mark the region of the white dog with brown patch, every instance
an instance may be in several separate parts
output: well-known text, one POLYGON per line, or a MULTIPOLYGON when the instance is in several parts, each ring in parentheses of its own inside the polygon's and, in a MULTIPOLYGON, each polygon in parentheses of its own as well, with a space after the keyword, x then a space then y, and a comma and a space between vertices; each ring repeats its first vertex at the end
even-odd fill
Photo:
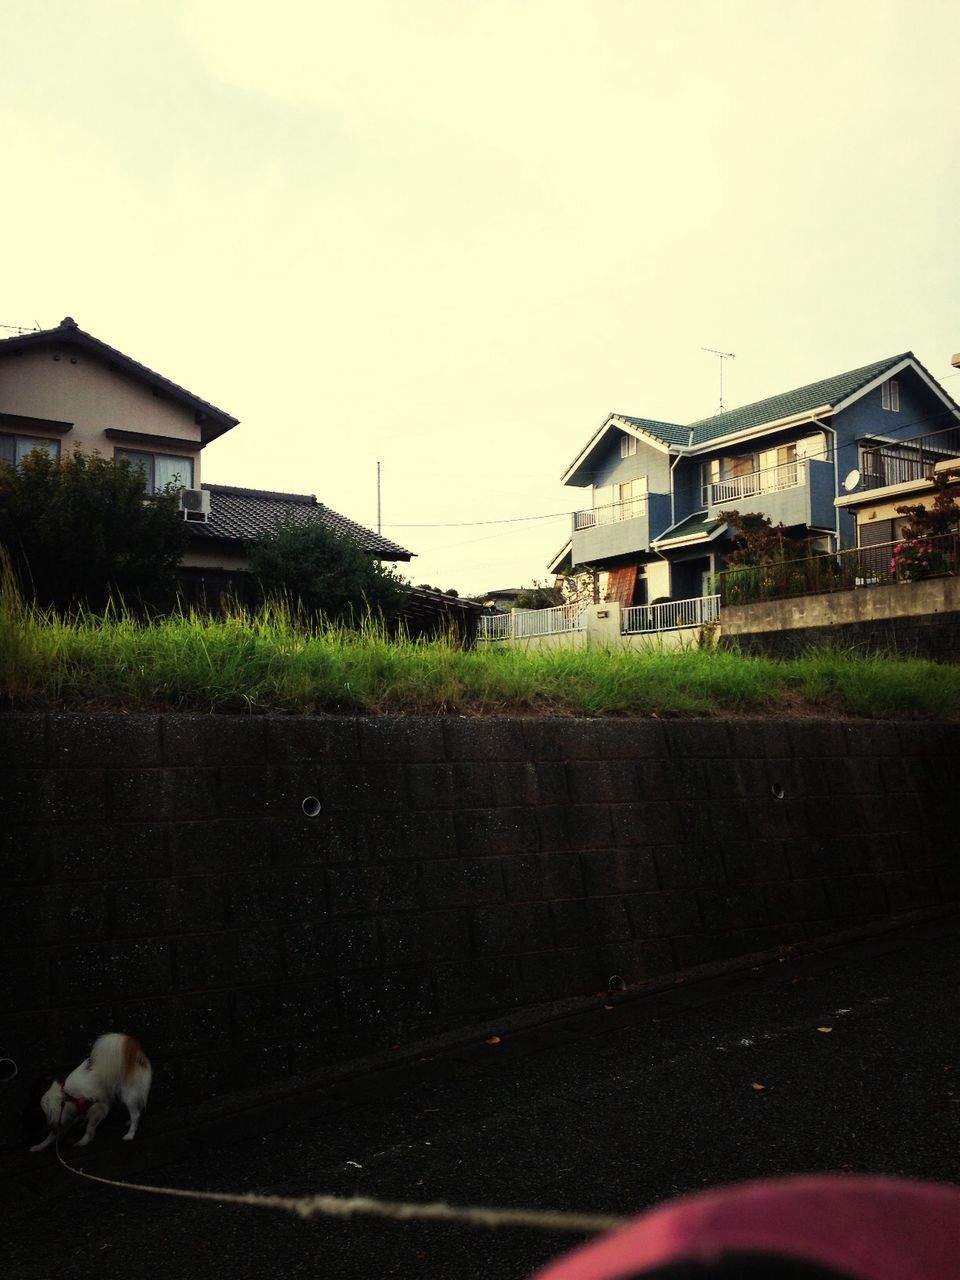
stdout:
POLYGON ((146 1103, 152 1080, 151 1066, 139 1043, 130 1035, 111 1033, 99 1037, 92 1046, 89 1057, 62 1081, 54 1081, 40 1101, 49 1129, 47 1137, 29 1150, 36 1152, 44 1149, 81 1119, 86 1118, 85 1131, 75 1146, 82 1147, 91 1142, 99 1125, 109 1112, 113 1102, 119 1098, 129 1113, 130 1121, 124 1140, 133 1140, 146 1103))

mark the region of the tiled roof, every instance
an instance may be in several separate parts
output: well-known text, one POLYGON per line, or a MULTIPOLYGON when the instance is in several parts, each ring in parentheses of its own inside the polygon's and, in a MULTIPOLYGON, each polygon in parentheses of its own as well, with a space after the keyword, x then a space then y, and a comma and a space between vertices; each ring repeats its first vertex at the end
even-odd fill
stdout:
POLYGON ((410 561, 413 553, 350 520, 317 501, 316 496, 256 490, 215 484, 203 484, 202 488, 211 493, 210 517, 207 523, 189 523, 190 534, 199 538, 239 541, 259 538, 272 531, 279 520, 290 520, 303 525, 318 521, 338 536, 349 536, 377 560, 410 561))
POLYGON ((617 413, 615 417, 636 427, 667 444, 686 445, 689 440, 689 428, 679 424, 644 419, 617 413))
POLYGON ((694 446, 751 428, 760 426, 825 406, 835 406, 888 369, 905 359, 913 359, 912 352, 906 352, 772 397, 691 423, 694 446))
POLYGON ((171 399, 194 410, 202 427, 202 437, 205 443, 216 438, 238 424, 238 419, 81 329, 73 318, 68 316, 55 329, 35 331, 0 340, 0 354, 58 342, 82 348, 92 352, 137 380, 164 391, 171 399))
POLYGON ((706 511, 700 511, 683 519, 652 541, 658 546, 673 542, 699 537, 706 541, 723 526, 724 522, 708 516, 706 511))

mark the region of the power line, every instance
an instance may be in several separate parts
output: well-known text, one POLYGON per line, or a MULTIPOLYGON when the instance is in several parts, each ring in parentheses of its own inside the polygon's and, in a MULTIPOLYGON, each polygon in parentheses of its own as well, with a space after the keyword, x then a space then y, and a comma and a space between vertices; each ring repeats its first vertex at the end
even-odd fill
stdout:
POLYGON ((572 513, 568 510, 558 513, 552 513, 540 515, 508 518, 493 520, 462 522, 453 522, 422 524, 403 524, 387 523, 384 528, 403 529, 432 528, 473 527, 477 526, 511 524, 525 522, 562 518, 568 519, 572 513))

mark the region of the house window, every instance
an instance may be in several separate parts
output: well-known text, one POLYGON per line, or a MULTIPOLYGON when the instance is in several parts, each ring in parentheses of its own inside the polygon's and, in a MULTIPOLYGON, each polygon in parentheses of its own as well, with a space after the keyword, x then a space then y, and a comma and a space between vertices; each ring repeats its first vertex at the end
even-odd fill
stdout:
POLYGON ((115 449, 115 458, 126 459, 132 468, 139 468, 144 473, 145 487, 148 492, 161 492, 169 486, 189 488, 193 488, 193 459, 184 457, 162 455, 122 449, 115 449))
POLYGON ((883 409, 895 412, 899 412, 899 388, 898 383, 895 379, 891 379, 882 384, 881 389, 881 401, 883 409))
POLYGON ((620 457, 625 458, 637 454, 638 441, 636 437, 623 433, 620 439, 620 457))
POLYGON ((53 459, 58 459, 60 455, 60 440, 9 435, 0 435, 0 460, 15 466, 19 465, 30 452, 38 449, 44 451, 53 459))

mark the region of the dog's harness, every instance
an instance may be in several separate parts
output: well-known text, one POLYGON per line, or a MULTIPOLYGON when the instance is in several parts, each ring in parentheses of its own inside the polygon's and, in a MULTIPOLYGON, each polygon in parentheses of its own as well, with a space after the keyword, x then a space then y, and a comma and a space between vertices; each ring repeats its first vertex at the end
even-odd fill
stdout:
POLYGON ((91 1105, 91 1100, 80 1096, 74 1096, 67 1092, 63 1082, 59 1082, 63 1097, 61 1107, 61 1121, 63 1110, 67 1102, 72 1103, 77 1109, 78 1117, 84 1115, 89 1109, 91 1105))

